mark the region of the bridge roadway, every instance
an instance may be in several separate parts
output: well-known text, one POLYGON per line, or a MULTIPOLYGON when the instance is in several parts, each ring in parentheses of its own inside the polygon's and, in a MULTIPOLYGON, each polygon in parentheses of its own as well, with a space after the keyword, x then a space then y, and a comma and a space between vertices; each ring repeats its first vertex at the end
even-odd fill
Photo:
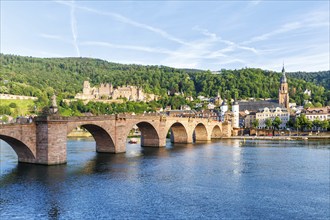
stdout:
POLYGON ((195 141, 207 141, 216 138, 227 137, 231 136, 231 127, 229 123, 223 123, 209 119, 201 118, 189 118, 173 117, 156 114, 130 115, 126 114, 118 114, 116 115, 90 116, 82 117, 64 117, 58 116, 36 117, 31 124, 14 124, 0 125, 0 138, 9 144, 17 154, 19 162, 42 164, 49 165, 66 163, 67 153, 67 135, 74 129, 78 127, 82 127, 89 131, 95 140, 97 152, 112 153, 122 153, 126 151, 126 144, 128 135, 133 126, 137 125, 141 132, 141 146, 146 147, 164 147, 166 144, 166 137, 169 131, 171 132, 171 141, 174 143, 192 143, 195 141))

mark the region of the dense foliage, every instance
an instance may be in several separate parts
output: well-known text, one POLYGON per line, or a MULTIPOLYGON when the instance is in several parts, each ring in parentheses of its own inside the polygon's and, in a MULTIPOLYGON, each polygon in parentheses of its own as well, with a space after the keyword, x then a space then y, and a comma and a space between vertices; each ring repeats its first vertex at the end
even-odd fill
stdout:
MULTIPOLYGON (((93 86, 103 83, 111 83, 115 86, 126 85, 135 85, 143 88, 145 92, 152 93, 162 96, 164 99, 157 102, 157 106, 186 104, 186 100, 179 98, 174 99, 168 96, 169 91, 172 94, 180 92, 187 96, 197 97, 198 95, 202 95, 210 97, 215 96, 219 92, 223 98, 247 98, 251 97, 260 98, 270 98, 277 99, 279 84, 281 73, 256 69, 248 68, 237 70, 224 70, 214 73, 209 71, 182 69, 178 69, 162 66, 154 66, 128 65, 113 63, 98 59, 84 58, 38 58, 9 55, 0 54, 0 93, 7 93, 21 95, 37 96, 40 100, 36 104, 38 108, 47 105, 52 94, 56 92, 59 104, 63 98, 73 98, 75 94, 82 91, 82 85, 84 80, 89 80, 93 86)), ((314 106, 330 105, 330 97, 329 84, 330 76, 329 71, 316 73, 288 73, 288 80, 290 91, 290 102, 296 101, 298 105, 304 104, 304 100, 310 100, 314 106), (303 93, 307 89, 311 90, 312 96, 310 97, 303 93)), ((154 109, 151 105, 149 108, 154 109)))
POLYGON ((329 90, 330 88, 330 70, 326 71, 312 72, 309 73, 305 72, 293 72, 288 74, 289 77, 298 78, 298 79, 302 79, 308 82, 312 82, 318 85, 322 85, 324 87, 329 90))

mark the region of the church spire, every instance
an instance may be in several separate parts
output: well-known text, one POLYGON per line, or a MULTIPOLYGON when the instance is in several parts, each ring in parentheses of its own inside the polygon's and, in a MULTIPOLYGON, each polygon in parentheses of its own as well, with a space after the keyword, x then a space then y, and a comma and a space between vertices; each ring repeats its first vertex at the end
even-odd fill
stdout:
POLYGON ((287 83, 287 81, 285 73, 284 63, 283 61, 282 75, 281 79, 280 80, 281 85, 283 83, 287 83))
POLYGON ((283 107, 289 108, 289 102, 288 85, 286 76, 285 72, 284 63, 283 61, 282 75, 280 80, 279 97, 279 104, 285 106, 283 107))

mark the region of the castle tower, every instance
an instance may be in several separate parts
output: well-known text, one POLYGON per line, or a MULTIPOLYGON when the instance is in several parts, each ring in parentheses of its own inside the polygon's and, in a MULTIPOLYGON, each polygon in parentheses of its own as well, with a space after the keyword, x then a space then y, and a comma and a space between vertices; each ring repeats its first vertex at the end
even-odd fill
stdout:
POLYGON ((282 72, 282 76, 280 80, 279 97, 279 104, 284 106, 285 108, 289 108, 289 97, 288 86, 287 79, 285 74, 284 63, 283 65, 282 72))
POLYGON ((234 104, 232 106, 233 118, 233 122, 232 127, 235 128, 239 128, 239 105, 236 99, 235 98, 234 104))
POLYGON ((90 85, 89 81, 84 81, 83 86, 83 95, 90 95, 91 93, 90 89, 90 85))
POLYGON ((112 83, 110 83, 110 86, 109 91, 111 97, 113 92, 113 87, 112 83))

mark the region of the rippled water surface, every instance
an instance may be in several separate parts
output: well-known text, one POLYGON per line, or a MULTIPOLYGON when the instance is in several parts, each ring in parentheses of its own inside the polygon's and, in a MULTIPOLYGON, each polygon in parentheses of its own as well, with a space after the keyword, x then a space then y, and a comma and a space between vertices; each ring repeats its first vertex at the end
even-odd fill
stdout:
POLYGON ((0 209, 0 219, 198 219, 330 219, 330 140, 318 141, 246 141, 232 140, 184 145, 174 145, 168 142, 166 148, 142 148, 138 145, 127 145, 127 152, 123 154, 96 154, 95 143, 93 139, 68 140, 68 165, 46 166, 23 164, 18 164, 16 155, 6 143, 1 142, 1 167, 0 184, 1 188, 0 209))

